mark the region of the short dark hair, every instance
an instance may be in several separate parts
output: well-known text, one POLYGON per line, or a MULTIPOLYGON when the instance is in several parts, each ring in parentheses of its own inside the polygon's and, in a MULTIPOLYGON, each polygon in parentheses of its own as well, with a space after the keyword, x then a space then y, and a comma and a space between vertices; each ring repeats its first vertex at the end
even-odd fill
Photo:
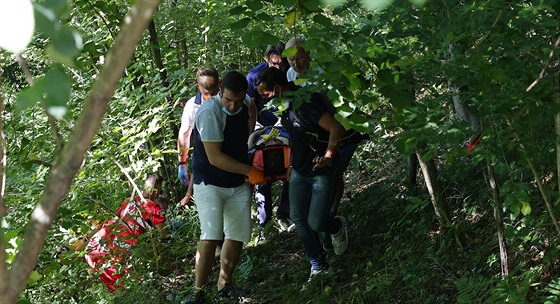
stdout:
POLYGON ((288 86, 288 82, 286 74, 280 70, 275 67, 269 67, 262 71, 259 76, 256 84, 258 85, 262 83, 268 90, 272 90, 276 85, 280 85, 284 87, 288 86))
POLYGON ((265 51, 265 57, 268 58, 272 55, 275 55, 282 56, 282 52, 283 52, 285 48, 285 44, 283 42, 279 42, 276 46, 272 45, 268 45, 265 51))
POLYGON ((235 93, 238 93, 244 91, 246 92, 248 88, 248 85, 246 77, 241 73, 237 71, 229 71, 223 78, 221 87, 223 92, 226 88, 227 89, 235 93))
POLYGON ((216 80, 216 84, 219 80, 219 75, 217 70, 213 67, 199 67, 197 71, 196 78, 197 76, 197 82, 200 77, 207 76, 214 78, 216 80))

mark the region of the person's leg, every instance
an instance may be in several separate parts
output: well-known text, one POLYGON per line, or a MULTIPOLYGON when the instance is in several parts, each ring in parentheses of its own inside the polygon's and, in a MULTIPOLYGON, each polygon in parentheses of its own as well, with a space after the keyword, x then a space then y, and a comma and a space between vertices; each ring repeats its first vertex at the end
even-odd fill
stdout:
POLYGON ((203 287, 207 284, 209 276, 215 261, 214 256, 215 251, 218 241, 212 240, 200 240, 198 244, 197 251, 195 259, 195 286, 199 288, 203 287))
POLYGON ((295 223, 299 237, 311 263, 312 269, 321 269, 324 265, 324 259, 319 241, 317 237, 317 233, 313 231, 308 222, 309 206, 312 184, 312 178, 307 178, 299 174, 296 170, 292 170, 289 189, 290 212, 291 220, 295 223))
POLYGON ((337 215, 338 208, 343 195, 345 186, 343 177, 346 170, 347 169, 355 151, 359 145, 356 143, 352 143, 342 147, 339 151, 339 158, 335 166, 334 189, 330 211, 330 214, 332 218, 337 215))
POLYGON ((271 184, 261 185, 255 187, 255 199, 257 206, 257 220, 260 228, 264 229, 265 225, 270 221, 272 213, 272 203, 271 184))
MULTIPOLYGON (((334 188, 330 210, 328 214, 329 221, 333 220, 337 215, 339 206, 344 193, 345 185, 343 176, 351 160, 354 153, 358 146, 358 143, 352 143, 342 147, 339 151, 339 158, 336 165, 335 165, 334 188)), ((328 233, 323 233, 323 247, 329 250, 333 249, 332 240, 332 236, 328 233)))
POLYGON ((336 216, 344 191, 345 184, 344 183, 343 175, 344 171, 337 171, 337 172, 334 178, 334 190, 332 198, 332 204, 331 204, 329 216, 333 217, 336 216))
POLYGON ((287 181, 282 181, 282 191, 281 193, 279 205, 277 211, 277 218, 280 219, 289 219, 290 214, 289 195, 289 182, 287 181))
POLYGON ((243 242, 235 241, 226 239, 222 246, 221 260, 220 262, 221 264, 219 277, 217 285, 219 290, 223 288, 226 283, 232 283, 232 275, 235 268, 239 261, 243 244, 243 242))
POLYGON ((250 241, 251 231, 250 196, 251 192, 248 183, 230 190, 229 197, 224 207, 224 226, 225 240, 222 246, 221 261, 221 267, 217 286, 219 291, 228 283, 233 283, 232 276, 235 268, 239 261, 243 243, 250 241))
POLYGON ((222 192, 222 188, 210 185, 200 184, 194 184, 194 190, 195 200, 200 226, 201 233, 196 255, 195 260, 195 286, 200 289, 208 282, 208 278, 215 260, 214 256, 217 244, 223 239, 223 223, 224 195, 222 192))
POLYGON ((333 183, 335 171, 322 175, 318 175, 313 178, 312 191, 309 208, 308 221, 311 228, 312 229, 318 232, 326 232, 332 234, 337 232, 340 228, 340 222, 329 218, 328 216, 332 200, 333 183))

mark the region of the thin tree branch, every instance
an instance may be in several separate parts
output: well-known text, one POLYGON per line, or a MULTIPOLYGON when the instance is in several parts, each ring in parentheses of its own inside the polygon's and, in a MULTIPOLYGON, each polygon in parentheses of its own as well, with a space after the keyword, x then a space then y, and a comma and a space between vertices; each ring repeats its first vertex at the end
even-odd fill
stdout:
MULTIPOLYGON (((45 111, 47 115, 48 122, 53 135, 54 140, 59 151, 63 149, 63 144, 56 121, 46 110, 45 102, 41 99, 40 104, 45 111)), ((26 60, 21 54, 17 54, 16 57, 17 60, 25 74, 28 82, 32 86, 35 82, 33 76, 29 68, 26 60)))
POLYGON ((528 155, 527 150, 514 126, 509 117, 504 115, 504 119, 508 125, 512 130, 514 137, 518 143, 520 148, 524 153, 525 158, 533 175, 534 180, 537 185, 543 199, 552 222, 560 236, 560 223, 555 213, 555 209, 547 193, 535 167, 532 160, 528 155))
POLYGON ((43 196, 32 213, 30 222, 27 227, 22 245, 12 265, 9 281, 9 290, 0 296, 0 303, 15 303, 25 287, 29 275, 37 263, 37 258, 44 244, 49 229, 57 214, 57 210, 64 196, 68 193, 73 179, 77 173, 94 136, 97 132, 110 100, 120 79, 134 52, 137 44, 159 5, 160 0, 138 0, 131 8, 124 20, 122 27, 102 69, 93 86, 91 91, 86 100, 82 114, 66 146, 59 156, 57 161, 52 171, 43 196))
POLYGON ((560 36, 559 36, 553 48, 550 53, 547 61, 540 72, 538 77, 526 90, 527 93, 531 90, 544 78, 546 71, 551 63, 554 56, 555 51, 557 50, 560 45, 560 36))

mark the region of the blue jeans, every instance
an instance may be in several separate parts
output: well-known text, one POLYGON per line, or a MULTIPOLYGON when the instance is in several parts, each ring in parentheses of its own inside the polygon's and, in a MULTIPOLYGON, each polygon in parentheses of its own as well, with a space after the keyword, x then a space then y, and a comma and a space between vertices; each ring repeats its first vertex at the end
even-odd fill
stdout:
POLYGON ((334 235, 339 230, 341 225, 339 221, 328 217, 332 198, 335 170, 330 170, 323 174, 312 176, 304 176, 300 174, 295 170, 291 171, 289 190, 290 213, 291 219, 297 227, 297 231, 313 269, 319 269, 327 264, 323 254, 324 251, 320 242, 318 232, 326 232, 334 235))

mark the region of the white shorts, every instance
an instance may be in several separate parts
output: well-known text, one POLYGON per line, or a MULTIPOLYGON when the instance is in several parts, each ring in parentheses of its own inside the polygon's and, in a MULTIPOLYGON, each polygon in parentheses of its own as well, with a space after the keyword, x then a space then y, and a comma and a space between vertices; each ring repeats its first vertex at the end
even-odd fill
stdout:
POLYGON ((251 234, 251 211, 250 207, 251 193, 250 187, 247 182, 242 185, 234 188, 225 188, 202 183, 200 184, 194 184, 194 199, 197 209, 201 231, 200 240, 218 240, 227 239, 242 242, 249 242, 251 234))

